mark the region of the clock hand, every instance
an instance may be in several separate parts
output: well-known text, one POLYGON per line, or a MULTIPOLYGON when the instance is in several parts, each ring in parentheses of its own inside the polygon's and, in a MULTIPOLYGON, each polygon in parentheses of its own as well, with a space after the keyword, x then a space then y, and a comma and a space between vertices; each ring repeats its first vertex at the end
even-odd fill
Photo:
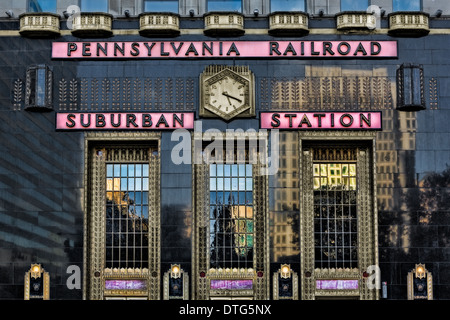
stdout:
POLYGON ((226 96, 229 103, 231 105, 230 97, 226 94, 224 92, 225 97, 226 96))
POLYGON ((238 102, 242 102, 243 101, 235 97, 230 95, 226 92, 221 93, 228 98, 231 98, 238 101, 238 102))

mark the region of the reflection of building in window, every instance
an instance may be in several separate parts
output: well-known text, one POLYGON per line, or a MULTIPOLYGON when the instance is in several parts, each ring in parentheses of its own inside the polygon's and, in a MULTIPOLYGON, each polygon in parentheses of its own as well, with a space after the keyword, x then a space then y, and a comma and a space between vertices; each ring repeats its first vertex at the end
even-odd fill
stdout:
POLYGON ((271 12, 282 11, 305 11, 305 0, 271 0, 270 3, 270 8, 271 12))
POLYGON ((253 189, 252 164, 210 164, 210 263, 212 268, 253 268, 254 229, 253 202, 253 189))
POLYGON ((169 12, 178 13, 179 9, 178 0, 173 1, 171 0, 166 1, 152 0, 145 0, 144 3, 144 11, 147 12, 169 12))
POLYGON ((81 0, 81 11, 86 12, 108 12, 108 0, 98 0, 94 1, 88 0, 81 0))
POLYGON ((242 12, 242 1, 240 0, 208 0, 207 3, 207 11, 219 11, 242 12))
POLYGON ((29 0, 28 5, 28 11, 31 12, 50 12, 55 13, 56 11, 56 0, 29 0))
POLYGON ((148 216, 149 164, 106 164, 106 171, 107 175, 106 188, 106 267, 141 268, 148 268, 148 216))
POLYGON ((299 185, 298 180, 298 134, 290 132, 281 132, 279 139, 279 169, 277 173, 274 177, 275 183, 275 193, 272 220, 271 237, 273 240, 273 253, 274 261, 280 261, 283 257, 299 255, 299 250, 298 227, 299 220, 298 213, 299 208, 298 189, 299 185))
POLYGON ((341 11, 366 11, 366 10, 369 6, 369 1, 367 0, 361 0, 357 1, 351 0, 341 0, 341 11))
POLYGON ((420 11, 421 9, 421 0, 393 0, 393 11, 420 11))
POLYGON ((356 201, 357 190, 356 179, 356 163, 314 163, 314 230, 315 252, 315 264, 317 268, 354 268, 358 266, 357 249, 357 224, 356 201))

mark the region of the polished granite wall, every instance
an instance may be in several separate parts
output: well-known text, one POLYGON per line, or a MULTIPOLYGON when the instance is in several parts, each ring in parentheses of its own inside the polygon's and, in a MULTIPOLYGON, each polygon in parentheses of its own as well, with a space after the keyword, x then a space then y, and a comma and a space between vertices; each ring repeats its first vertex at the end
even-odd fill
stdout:
MULTIPOLYGON (((386 100, 377 107, 383 114, 383 131, 377 134, 377 173, 379 262, 381 269, 381 280, 388 282, 388 299, 406 299, 406 274, 418 263, 424 263, 433 274, 434 299, 450 299, 449 259, 450 219, 450 128, 450 84, 448 52, 450 45, 447 35, 431 35, 421 38, 398 38, 399 59, 373 60, 190 60, 164 61, 159 60, 121 61, 63 61, 50 59, 51 39, 31 39, 0 36, 0 299, 23 299, 23 276, 33 262, 40 262, 51 275, 51 299, 82 299, 81 290, 69 290, 66 285, 68 265, 83 265, 83 220, 84 136, 82 132, 55 132, 55 112, 71 110, 106 110, 115 102, 120 110, 127 110, 124 85, 128 79, 133 86, 138 79, 151 81, 152 88, 161 94, 137 100, 130 110, 167 108, 171 110, 196 111, 198 98, 198 76, 208 64, 232 64, 249 65, 256 78, 257 111, 295 109, 293 101, 284 99, 277 89, 308 77, 323 80, 327 77, 357 77, 387 80, 382 92, 386 100), (424 67, 427 110, 409 114, 395 111, 395 70, 403 62, 421 63, 424 67), (53 68, 53 112, 41 113, 25 111, 22 100, 15 102, 16 92, 24 92, 26 67, 35 64, 47 64, 53 68), (101 89, 104 79, 113 86, 116 81, 122 87, 117 99, 110 94, 101 98, 101 89), (100 100, 91 97, 91 90, 97 82, 100 100), (67 98, 60 95, 63 78, 67 86, 67 98), (71 102, 70 93, 78 96, 71 102), (83 89, 90 95, 86 98, 83 89)), ((171 263, 179 263, 189 273, 191 264, 192 178, 190 165, 174 165, 170 160, 171 149, 177 142, 171 141, 170 132, 163 132, 161 149, 161 270, 168 270, 171 263)), ((293 269, 299 269, 299 206, 296 132, 286 132, 281 135, 281 166, 277 175, 269 178, 270 241, 271 271, 276 271, 282 263, 290 263, 293 269)), ((226 123, 217 119, 203 120, 203 129, 259 128, 257 119, 236 120, 226 123)), ((364 36, 310 35, 305 40, 341 39, 390 40, 394 38, 381 35, 364 36)), ((114 41, 144 40, 137 36, 115 36, 114 41)), ((346 108, 357 111, 364 106, 349 102, 346 108)), ((238 40, 273 39, 248 35, 238 40)), ((204 36, 184 36, 183 40, 203 40, 204 36)), ((69 41, 75 39, 68 36, 56 40, 69 41)), ((318 106, 301 106, 313 110, 318 106)), ((330 106, 320 105, 322 111, 330 106)), ((7 30, 8 23, 1 26, 7 30)))

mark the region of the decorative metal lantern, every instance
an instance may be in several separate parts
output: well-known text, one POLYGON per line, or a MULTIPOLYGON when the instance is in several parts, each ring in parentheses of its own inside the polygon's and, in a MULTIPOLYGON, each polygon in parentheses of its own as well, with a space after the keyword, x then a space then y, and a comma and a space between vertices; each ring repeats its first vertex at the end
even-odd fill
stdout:
POLYGON ((24 300, 50 300, 50 280, 49 273, 44 270, 41 264, 32 264, 30 269, 25 273, 24 290, 24 300))
POLYGON ((179 264, 172 264, 170 269, 164 275, 164 300, 182 299, 185 300, 189 299, 189 292, 188 294, 189 286, 189 275, 181 268, 179 264))
POLYGON ((273 274, 274 300, 298 300, 298 277, 296 272, 294 272, 288 264, 283 264, 278 271, 273 274))
POLYGON ((402 111, 418 111, 426 109, 424 94, 424 80, 423 69, 421 65, 411 64, 402 64, 398 70, 397 68, 397 110, 402 111))
POLYGON ((419 263, 415 265, 415 268, 408 273, 407 278, 407 294, 408 300, 433 300, 433 281, 432 274, 426 268, 424 264, 419 263))
POLYGON ((29 67, 27 71, 26 86, 25 109, 31 111, 52 111, 52 86, 53 76, 52 72, 48 66, 44 65, 37 65, 35 66, 29 67))

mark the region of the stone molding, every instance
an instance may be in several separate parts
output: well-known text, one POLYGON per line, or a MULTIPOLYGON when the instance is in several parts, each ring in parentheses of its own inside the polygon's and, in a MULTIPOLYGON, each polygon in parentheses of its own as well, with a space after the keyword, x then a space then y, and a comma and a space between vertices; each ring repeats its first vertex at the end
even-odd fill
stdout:
POLYGON ((37 13, 25 13, 19 16, 20 24, 20 35, 27 37, 37 37, 56 36, 60 36, 60 19, 59 15, 51 13, 43 12, 39 12, 37 13))

